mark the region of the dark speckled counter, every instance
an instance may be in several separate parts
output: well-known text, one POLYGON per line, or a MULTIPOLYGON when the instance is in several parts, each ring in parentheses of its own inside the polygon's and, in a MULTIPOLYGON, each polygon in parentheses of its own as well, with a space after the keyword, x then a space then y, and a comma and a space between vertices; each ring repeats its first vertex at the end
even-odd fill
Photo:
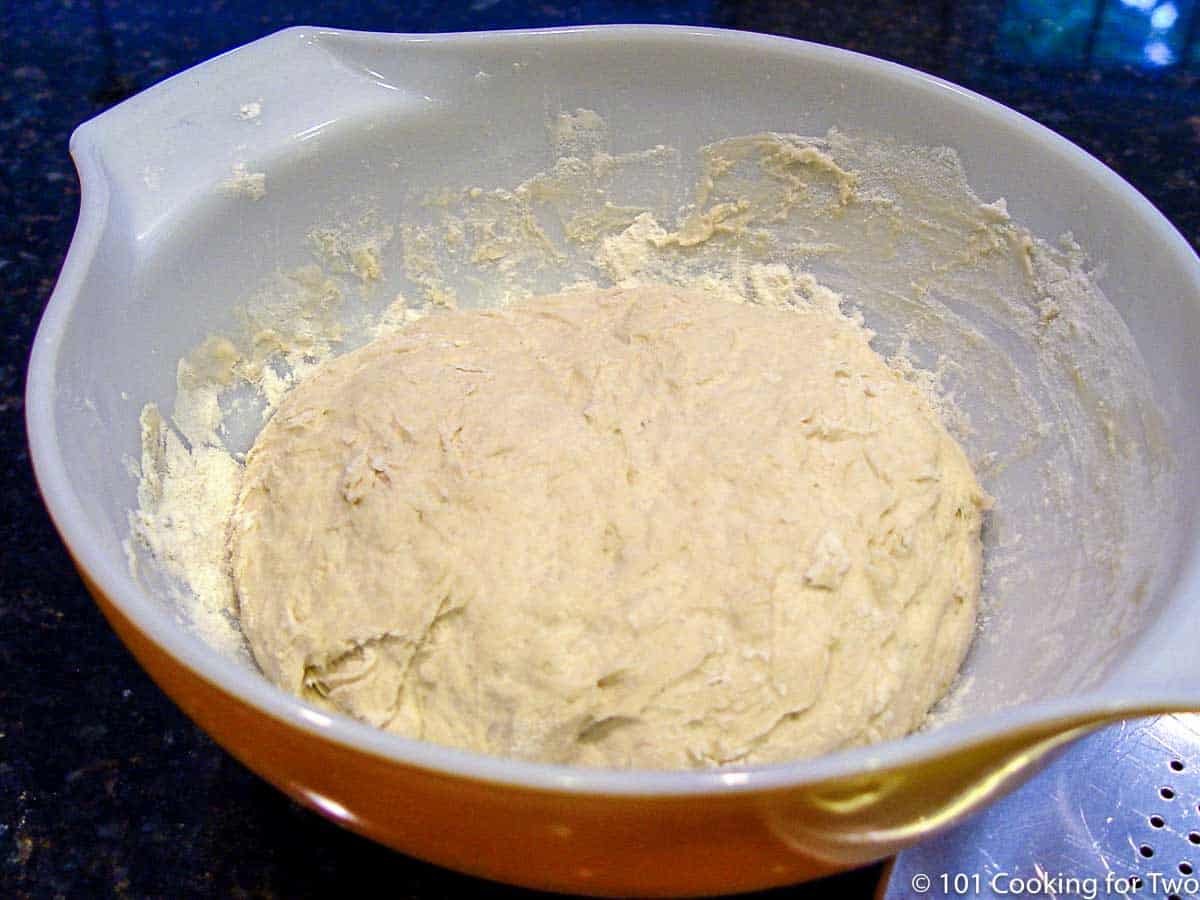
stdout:
MULTIPOLYGON (((190 723, 153 685, 113 636, 84 590, 37 496, 28 460, 23 415, 24 371, 36 324, 57 276, 78 211, 79 188, 66 147, 73 126, 138 90, 220 52, 294 23, 389 31, 436 31, 614 22, 705 24, 790 35, 866 52, 937 74, 1008 104, 1073 140, 1127 178, 1166 214, 1194 246, 1200 245, 1200 2, 1171 1, 1178 21, 1146 38, 1123 63, 1093 0, 1077 3, 1080 20, 1066 26, 1029 16, 1031 2, 836 2, 636 2, 528 3, 503 0, 413 0, 407 3, 212 0, 178 3, 37 0, 0 7, 0 554, 0 896, 211 896, 308 897, 384 886, 396 898, 537 896, 459 876, 374 846, 299 808, 237 764, 190 723)), ((869 897, 880 874, 877 867, 768 895, 782 898, 869 897)))

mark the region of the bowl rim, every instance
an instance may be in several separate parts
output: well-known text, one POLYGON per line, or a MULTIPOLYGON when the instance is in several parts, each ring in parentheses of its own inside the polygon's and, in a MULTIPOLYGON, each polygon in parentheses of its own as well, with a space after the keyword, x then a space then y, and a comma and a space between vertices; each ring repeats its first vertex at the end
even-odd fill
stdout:
MULTIPOLYGON (((384 731, 342 715, 318 710, 248 669, 233 664, 190 632, 130 578, 124 562, 103 555, 70 482, 55 436, 55 371, 64 330, 81 298, 107 219, 112 191, 100 166, 96 131, 110 110, 80 125, 71 136, 71 150, 81 181, 81 211, 60 276, 41 319, 30 356, 26 393, 26 423, 35 478, 53 521, 78 567, 135 628, 191 673, 261 713, 310 735, 408 767, 509 788, 576 794, 631 796, 693 796, 784 790, 849 776, 919 764, 1025 730, 1152 709, 1200 709, 1200 692, 1175 687, 1154 692, 1116 685, 1008 708, 883 742, 796 761, 702 770, 669 771, 596 769, 502 758, 433 744, 384 731)), ((589 25, 568 27, 428 34, 371 32, 304 26, 280 30, 228 53, 280 52, 276 45, 289 40, 328 36, 393 43, 480 44, 498 40, 540 42, 568 39, 593 43, 657 40, 680 44, 696 40, 722 43, 751 52, 760 47, 900 81, 933 94, 949 95, 1013 127, 1034 143, 1053 149, 1111 186, 1180 264, 1200 287, 1200 260, 1174 226, 1140 193, 1094 157, 1033 120, 986 97, 919 70, 852 51, 781 36, 685 25, 589 25)), ((1200 596, 1200 560, 1194 546, 1172 594, 1200 596)), ((196 78, 211 59, 156 84, 143 93, 167 91, 175 79, 196 78)))

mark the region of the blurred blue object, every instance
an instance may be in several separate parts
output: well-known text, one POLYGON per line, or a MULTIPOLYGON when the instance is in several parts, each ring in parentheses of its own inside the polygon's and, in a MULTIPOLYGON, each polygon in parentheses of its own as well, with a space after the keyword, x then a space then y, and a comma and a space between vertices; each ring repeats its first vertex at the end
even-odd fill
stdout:
POLYGON ((1187 62, 1195 52, 1200 22, 1200 7, 1195 0, 1009 0, 1005 6, 995 45, 996 56, 1007 62, 1055 67, 1072 67, 1092 65, 1111 67, 1131 66, 1151 70, 1173 67, 1187 62))

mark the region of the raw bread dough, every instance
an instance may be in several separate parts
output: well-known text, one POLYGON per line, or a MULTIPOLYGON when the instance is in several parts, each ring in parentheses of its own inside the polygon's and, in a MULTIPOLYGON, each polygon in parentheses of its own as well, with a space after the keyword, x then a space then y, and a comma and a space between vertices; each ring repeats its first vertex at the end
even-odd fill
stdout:
POLYGON ((505 756, 584 765, 674 768, 793 759, 904 734, 917 727, 954 678, 972 637, 980 578, 980 525, 988 498, 924 395, 890 368, 869 346, 870 333, 835 310, 738 305, 663 286, 559 295, 504 308, 435 315, 332 361, 295 389, 263 430, 249 456, 230 536, 242 625, 261 669, 283 687, 390 730, 430 741, 505 756))

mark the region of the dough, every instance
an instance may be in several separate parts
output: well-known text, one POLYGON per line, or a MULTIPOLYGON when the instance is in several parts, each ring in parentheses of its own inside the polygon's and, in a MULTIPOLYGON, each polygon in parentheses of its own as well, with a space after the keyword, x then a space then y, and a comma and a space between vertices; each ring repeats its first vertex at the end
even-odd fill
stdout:
POLYGON ((544 297, 507 308, 438 314, 332 361, 292 391, 261 433, 249 456, 231 531, 231 552, 244 632, 264 673, 283 687, 383 728, 425 740, 504 756, 594 766, 676 768, 794 759, 905 734, 917 727, 954 678, 973 634, 980 575, 982 511, 989 502, 962 452, 919 390, 890 369, 869 346, 870 332, 835 311, 738 305, 663 286, 544 297))

